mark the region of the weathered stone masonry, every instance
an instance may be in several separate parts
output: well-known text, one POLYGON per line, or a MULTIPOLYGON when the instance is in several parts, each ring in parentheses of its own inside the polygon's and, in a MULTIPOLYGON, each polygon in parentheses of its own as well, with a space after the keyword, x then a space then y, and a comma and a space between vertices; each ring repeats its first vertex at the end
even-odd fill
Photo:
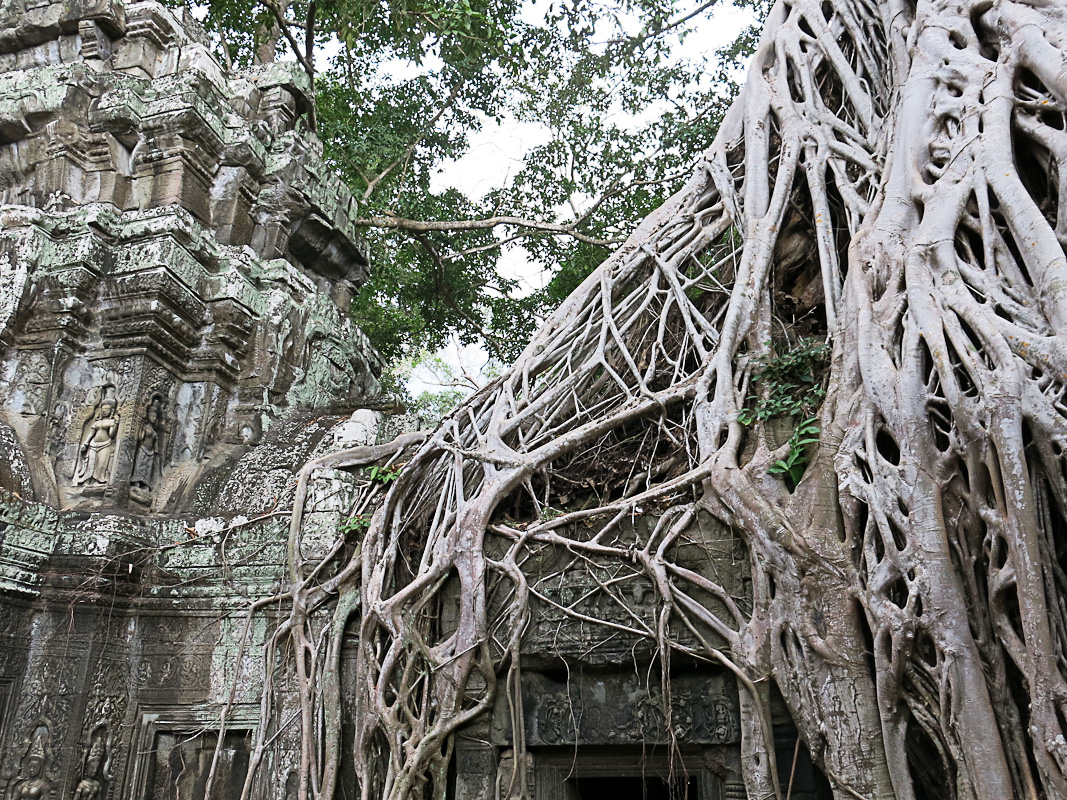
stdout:
MULTIPOLYGON (((214 797, 239 795, 250 727, 258 718, 259 656, 266 620, 253 631, 246 659, 236 659, 243 614, 252 600, 270 595, 282 572, 286 500, 295 471, 313 454, 352 437, 351 409, 374 404, 380 359, 343 311, 367 274, 366 250, 350 223, 355 200, 321 160, 321 149, 301 118, 309 103, 307 77, 291 64, 274 64, 230 75, 217 63, 197 23, 155 2, 27 2, 0 4, 0 796, 91 799, 201 796, 220 708, 230 699, 235 710, 214 797)), ((320 475, 312 498, 308 543, 335 536, 352 487, 350 475, 320 475)), ((282 735, 259 797, 283 797, 290 737, 282 735)), ((362 412, 355 442, 375 436, 374 413, 362 412)))

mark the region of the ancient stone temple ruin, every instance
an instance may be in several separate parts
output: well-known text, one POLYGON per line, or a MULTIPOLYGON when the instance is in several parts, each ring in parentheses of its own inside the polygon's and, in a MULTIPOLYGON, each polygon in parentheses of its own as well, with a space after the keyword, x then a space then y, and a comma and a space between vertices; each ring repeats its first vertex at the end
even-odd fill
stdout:
MULTIPOLYGON (((285 581, 285 545, 296 472, 316 454, 382 439, 379 358, 345 311, 369 269, 366 251, 351 223, 357 203, 322 161, 320 146, 304 124, 310 85, 296 65, 279 63, 231 73, 221 66, 196 21, 156 2, 3 0, 0 20, 0 798, 188 800, 205 797, 206 775, 216 762, 211 798, 239 798, 260 716, 262 619, 243 640, 244 612, 285 581)), ((576 577, 547 583, 524 645, 525 787, 511 786, 515 738, 503 703, 458 737, 449 788, 455 798, 681 797, 702 800, 742 797, 738 696, 732 678, 721 670, 679 663, 671 692, 678 750, 664 747, 664 702, 646 668, 650 656, 637 643, 557 612, 587 606, 590 617, 611 617, 594 587, 576 577)), ((303 520, 303 547, 324 552, 341 536, 354 490, 352 473, 322 469, 313 478, 303 520)), ((254 798, 290 798, 300 746, 293 715, 272 734, 270 754, 251 787, 254 798)), ((716 545, 696 556, 740 597, 747 593, 743 554, 729 532, 708 528, 703 539, 716 545)), ((775 730, 785 772, 795 772, 793 798, 810 798, 820 791, 785 716, 775 730)), ((633 605, 654 612, 637 586, 633 605)), ((337 793, 354 797, 350 775, 337 793)))

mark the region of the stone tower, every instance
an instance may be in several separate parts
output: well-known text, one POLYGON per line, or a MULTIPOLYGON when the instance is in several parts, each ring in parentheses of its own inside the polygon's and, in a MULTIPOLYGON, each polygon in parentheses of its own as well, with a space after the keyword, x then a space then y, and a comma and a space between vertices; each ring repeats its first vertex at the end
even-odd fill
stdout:
MULTIPOLYGON (((257 599, 269 596, 282 571, 285 520, 275 513, 291 493, 294 472, 312 455, 349 437, 366 442, 376 434, 371 411, 339 425, 357 409, 375 405, 381 360, 345 311, 367 275, 367 251, 350 222, 356 202, 322 160, 321 146, 304 125, 310 89, 303 71, 282 62, 231 74, 214 57, 207 37, 194 20, 157 2, 5 0, 0 4, 0 798, 198 798, 219 736, 205 732, 228 701, 237 715, 223 742, 213 797, 236 797, 243 779, 257 687, 229 694, 238 662, 253 672, 263 630, 253 631, 248 659, 238 661, 237 615, 257 599)), ((340 473, 319 478, 313 490, 308 523, 335 537, 352 479, 340 473)), ((258 797, 285 796, 288 744, 282 737, 258 797)))
POLYGON ((25 457, 13 459, 3 479, 12 490, 59 508, 109 508, 161 512, 182 508, 206 473, 263 438, 273 422, 299 409, 326 410, 348 407, 376 391, 377 357, 343 310, 366 275, 366 250, 348 221, 355 201, 321 160, 321 148, 300 117, 308 105, 306 76, 292 64, 272 64, 231 76, 215 61, 197 24, 153 3, 90 2, 36 3, 3 4, 0 35, 0 332, 5 444, 25 457))

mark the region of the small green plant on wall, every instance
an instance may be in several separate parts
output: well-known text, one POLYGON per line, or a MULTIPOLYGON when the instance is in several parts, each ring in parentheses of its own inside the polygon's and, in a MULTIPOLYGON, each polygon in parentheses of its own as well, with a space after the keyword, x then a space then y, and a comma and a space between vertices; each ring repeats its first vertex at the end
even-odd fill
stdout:
POLYGON ((798 483, 810 459, 807 453, 808 446, 817 442, 820 431, 815 414, 826 396, 825 377, 830 347, 824 342, 811 338, 798 340, 796 346, 776 355, 767 355, 755 359, 752 384, 754 391, 746 399, 746 406, 738 413, 738 421, 745 425, 781 418, 798 418, 788 442, 789 450, 786 457, 775 462, 768 470, 771 474, 787 476, 794 486, 798 483))
POLYGON ((385 466, 381 467, 376 465, 364 469, 370 480, 380 483, 387 484, 395 480, 399 477, 401 464, 394 467, 385 466))
POLYGON ((357 514, 348 518, 341 523, 341 530, 344 534, 357 533, 361 532, 369 528, 371 515, 367 514, 357 514))
POLYGON ((788 475, 794 486, 799 482, 809 461, 809 457, 806 452, 806 447, 817 442, 820 429, 816 424, 817 418, 813 417, 804 421, 794 429, 788 443, 789 451, 785 459, 779 459, 768 469, 768 473, 775 474, 788 475))
POLYGON ((748 425, 755 421, 760 421, 787 416, 811 416, 821 404, 826 394, 823 378, 829 355, 829 347, 826 343, 808 338, 799 341, 795 347, 780 354, 760 357, 754 360, 753 382, 758 391, 749 395, 746 401, 746 407, 739 412, 738 419, 742 424, 748 425))

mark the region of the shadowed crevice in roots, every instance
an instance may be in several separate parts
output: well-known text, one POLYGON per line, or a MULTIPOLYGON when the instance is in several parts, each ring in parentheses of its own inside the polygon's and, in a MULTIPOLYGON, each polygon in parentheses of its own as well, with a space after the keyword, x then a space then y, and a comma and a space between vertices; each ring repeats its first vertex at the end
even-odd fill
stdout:
MULTIPOLYGON (((1064 196, 1067 12, 1051 3, 812 1, 776 6, 744 90, 686 188, 643 222, 626 244, 573 293, 505 376, 475 395, 422 444, 408 450, 399 478, 387 486, 370 482, 360 503, 374 517, 322 563, 300 562, 300 519, 294 519, 289 613, 267 646, 268 679, 255 767, 294 718, 299 725, 298 797, 333 798, 341 762, 350 760, 365 800, 443 797, 453 734, 506 692, 520 754, 519 645, 535 602, 555 604, 555 612, 647 641, 666 687, 672 655, 715 663, 735 674, 741 698, 745 780, 751 797, 784 797, 773 756, 768 686, 779 689, 812 756, 839 798, 1050 798, 1067 796, 1067 659, 1067 350, 1061 337, 1067 315, 1064 196), (743 599, 678 558, 701 514, 742 538, 754 589, 743 599), (533 563, 586 572, 614 612, 600 618, 552 598, 533 563), (773 370, 826 341, 829 361, 813 360, 804 394, 774 384, 773 370), (341 709, 342 647, 354 646, 355 705, 341 709), (654 614, 636 607, 635 584, 652 587, 654 614), (275 671, 296 683, 298 702, 280 696, 275 671), (647 530, 625 525, 638 514, 654 520, 647 530)), ((400 447, 348 456, 360 464, 397 455, 400 447)))

